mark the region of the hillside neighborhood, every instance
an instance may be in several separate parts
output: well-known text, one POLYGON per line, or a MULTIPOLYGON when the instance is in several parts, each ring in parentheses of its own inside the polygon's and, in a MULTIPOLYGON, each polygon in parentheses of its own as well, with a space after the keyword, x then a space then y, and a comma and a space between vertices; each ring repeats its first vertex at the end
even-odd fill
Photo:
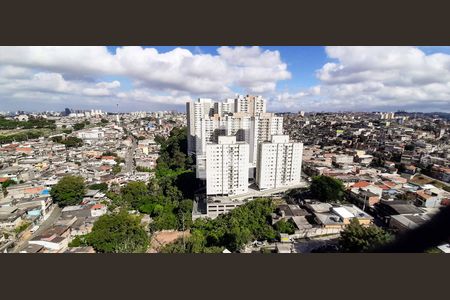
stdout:
MULTIPOLYGON (((26 112, 2 113, 0 119, 0 253, 135 253, 272 253, 359 252, 372 251, 362 242, 358 245, 348 242, 360 239, 376 247, 392 241, 396 237, 427 222, 444 207, 450 205, 450 119, 448 114, 394 112, 352 113, 267 113, 256 97, 245 97, 208 104, 209 111, 204 111, 206 101, 190 102, 205 115, 194 120, 186 113, 167 111, 154 112, 108 113, 97 110, 66 110, 62 112, 26 112), (283 151, 283 165, 279 165, 281 154, 271 157, 271 151, 283 151), (246 100, 254 106, 254 111, 243 107, 246 100), (277 174, 275 180, 263 176, 270 173, 277 174), (230 163, 224 163, 226 155, 230 155, 230 163)), ((450 253, 450 245, 445 242, 429 251, 450 253)))

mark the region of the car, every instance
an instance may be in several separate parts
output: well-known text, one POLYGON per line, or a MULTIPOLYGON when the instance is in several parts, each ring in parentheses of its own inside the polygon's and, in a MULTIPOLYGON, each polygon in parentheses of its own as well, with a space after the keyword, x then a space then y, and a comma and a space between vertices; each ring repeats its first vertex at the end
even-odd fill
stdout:
POLYGON ((40 226, 37 225, 33 226, 30 230, 31 234, 32 233, 36 232, 39 227, 40 226))

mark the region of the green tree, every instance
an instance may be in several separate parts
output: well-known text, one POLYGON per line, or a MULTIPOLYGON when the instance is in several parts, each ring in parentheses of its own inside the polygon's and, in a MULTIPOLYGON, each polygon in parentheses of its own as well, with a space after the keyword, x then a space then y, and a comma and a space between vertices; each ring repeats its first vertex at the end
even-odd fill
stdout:
POLYGON ((205 247, 208 248, 217 247, 214 249, 222 248, 226 248, 232 251, 237 251, 245 244, 254 239, 261 240, 272 240, 276 238, 276 232, 270 224, 269 220, 274 209, 274 205, 270 199, 257 199, 236 208, 227 214, 221 215, 213 220, 203 220, 199 219, 194 222, 192 226, 192 230, 198 230, 202 232, 206 240, 205 247))
POLYGON ((50 193, 55 203, 62 207, 73 205, 78 205, 82 200, 86 190, 85 183, 83 177, 69 175, 62 178, 56 185, 52 187, 50 193))
POLYGON ((153 232, 163 230, 177 229, 178 227, 178 220, 177 215, 170 211, 165 211, 153 219, 153 221, 150 225, 150 230, 153 232))
POLYGON ((2 191, 5 197, 7 194, 7 188, 12 185, 15 185, 16 183, 16 182, 8 178, 7 180, 1 183, 2 191))
POLYGON ((310 189, 313 196, 320 200, 325 202, 340 201, 343 199, 345 189, 343 184, 340 180, 330 177, 321 175, 319 176, 313 177, 310 189))
POLYGON ((295 232, 295 228, 294 224, 290 221, 286 221, 283 219, 279 221, 274 225, 275 230, 279 233, 294 234, 295 232))
POLYGON ((148 191, 147 186, 144 182, 138 181, 133 181, 126 184, 121 190, 122 198, 124 202, 129 204, 133 209, 138 209, 142 205, 148 202, 150 198, 149 192, 148 191))
POLYGON ((368 226, 369 227, 362 226, 355 217, 346 228, 341 232, 341 236, 339 240, 339 246, 342 252, 349 252, 354 253, 363 252, 367 252, 383 245, 390 241, 391 241, 392 237, 389 233, 382 229, 374 225, 368 226))
POLYGON ((74 123, 73 129, 77 131, 83 129, 85 127, 85 123, 76 123, 75 125, 74 123))
POLYGON ((106 253, 143 253, 148 249, 149 241, 149 237, 143 226, 141 224, 141 218, 137 216, 131 215, 124 211, 119 211, 121 212, 102 216, 95 222, 91 233, 89 233, 86 237, 87 244, 92 246, 96 251, 106 253))
POLYGON ((104 193, 105 192, 108 190, 108 184, 104 183, 98 183, 94 184, 91 184, 88 188, 92 190, 99 190, 104 193))
POLYGON ((121 166, 120 166, 116 164, 116 166, 115 164, 112 168, 112 172, 115 176, 116 175, 120 173, 122 169, 121 166))

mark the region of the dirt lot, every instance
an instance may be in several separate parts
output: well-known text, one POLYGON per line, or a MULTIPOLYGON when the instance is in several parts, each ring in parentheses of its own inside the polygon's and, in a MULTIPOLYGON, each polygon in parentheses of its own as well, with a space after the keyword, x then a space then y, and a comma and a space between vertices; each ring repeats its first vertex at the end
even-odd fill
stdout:
MULTIPOLYGON (((161 231, 163 232, 158 232, 153 235, 152 238, 150 247, 148 251, 148 253, 158 253, 160 248, 177 240, 178 239, 183 237, 183 232, 181 231, 161 231)), ((186 238, 190 235, 189 231, 185 231, 184 233, 184 237, 186 238)))

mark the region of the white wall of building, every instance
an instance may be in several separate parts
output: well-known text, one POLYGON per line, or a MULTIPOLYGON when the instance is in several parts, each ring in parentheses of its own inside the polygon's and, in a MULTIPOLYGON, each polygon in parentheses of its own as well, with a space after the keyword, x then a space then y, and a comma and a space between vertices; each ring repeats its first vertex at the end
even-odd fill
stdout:
POLYGON ((259 144, 259 153, 258 157, 256 183, 260 189, 270 189, 300 184, 301 180, 301 170, 303 147, 303 143, 293 142, 289 142, 289 136, 285 135, 274 135, 270 142, 264 142, 259 144))
POLYGON ((208 144, 206 147, 206 185, 207 195, 235 195, 247 193, 248 189, 248 170, 249 166, 248 162, 249 152, 249 145, 244 142, 237 142, 235 136, 219 136, 217 144, 208 144))

